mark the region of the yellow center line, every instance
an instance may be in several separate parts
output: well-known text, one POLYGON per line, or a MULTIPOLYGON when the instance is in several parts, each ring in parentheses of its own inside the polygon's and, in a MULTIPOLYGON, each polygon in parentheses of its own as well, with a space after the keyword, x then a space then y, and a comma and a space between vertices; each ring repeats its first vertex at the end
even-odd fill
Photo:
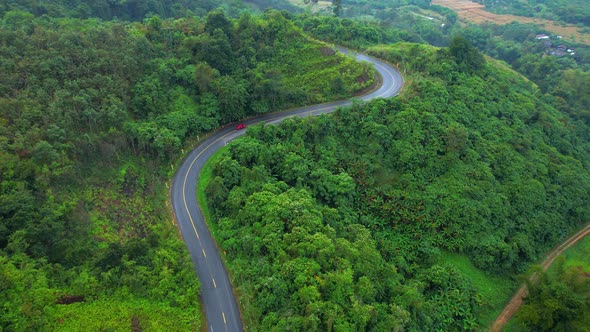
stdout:
MULTIPOLYGON (((205 152, 212 146, 229 135, 236 131, 232 131, 217 139, 211 143, 206 147, 194 158, 189 166, 187 171, 183 180, 183 188, 182 192, 183 196, 183 202, 193 229, 195 234, 200 242, 200 238, 195 226, 192 216, 189 211, 188 206, 186 199, 186 184, 188 179, 188 175, 197 160, 205 152)), ((377 63, 375 65, 381 68, 394 80, 394 77, 384 65, 377 63)), ((324 107, 310 112, 316 112, 325 110, 336 106, 327 106, 324 107)), ((383 94, 387 94, 390 91, 394 89, 393 85, 383 94)), ((278 120, 282 118, 272 120, 268 120, 268 122, 278 120)))
POLYGON ((216 140, 211 143, 206 147, 194 158, 189 166, 187 171, 183 180, 183 184, 182 193, 184 206, 190 221, 191 225, 200 245, 200 237, 191 214, 189 210, 186 198, 186 184, 188 180, 188 176, 197 159, 213 145, 227 136, 234 132, 232 131, 222 136, 216 140))
MULTIPOLYGON (((200 152, 195 156, 188 167, 183 180, 182 191, 182 195, 183 203, 192 227, 203 253, 204 257, 207 257, 203 247, 193 218, 189 210, 186 195, 186 187, 188 180, 188 176, 198 159, 214 145, 228 136, 235 133, 237 131, 232 130, 212 142, 208 145, 200 152)), ((331 106, 327 106, 314 110, 309 110, 310 114, 320 112, 328 109, 342 107, 340 106, 333 105, 331 106)), ((375 65, 383 69, 385 73, 395 81, 395 78, 393 74, 387 70, 386 66, 381 64, 376 63, 375 65)), ((381 97, 388 94, 396 88, 394 84, 381 94, 375 97, 376 98, 381 97)), ((289 117, 297 116, 297 114, 286 116, 281 116, 275 119, 263 121, 269 123, 273 121, 279 121, 289 117)), ((222 310, 222 317, 225 325, 227 325, 225 314, 222 310)), ((214 288, 217 288, 216 282, 212 275, 211 276, 214 288)))

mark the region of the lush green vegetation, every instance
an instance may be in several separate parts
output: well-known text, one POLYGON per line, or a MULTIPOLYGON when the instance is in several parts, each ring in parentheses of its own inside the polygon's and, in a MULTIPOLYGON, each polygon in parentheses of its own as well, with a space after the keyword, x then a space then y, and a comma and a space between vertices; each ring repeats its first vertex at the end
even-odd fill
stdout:
POLYGON ((185 247, 171 222, 165 183, 170 171, 170 163, 179 158, 184 143, 189 138, 243 117, 293 106, 346 97, 373 84, 373 71, 307 37, 280 13, 271 10, 260 16, 243 15, 237 20, 229 20, 222 11, 216 10, 203 17, 163 20, 154 15, 142 23, 108 22, 94 19, 36 17, 24 11, 6 11, 0 21, 0 300, 0 330, 101 330, 116 329, 198 330, 202 322, 198 304, 199 285, 185 247))
POLYGON ((415 22, 412 18, 433 19, 423 14, 436 12, 440 15, 434 15, 446 17, 454 23, 458 15, 451 10, 441 6, 432 5, 430 0, 344 0, 332 0, 332 6, 316 6, 319 0, 304 0, 300 5, 308 11, 313 8, 313 12, 321 14, 323 16, 331 16, 347 18, 359 18, 365 22, 377 20, 389 23, 393 21, 406 21, 402 24, 407 24, 409 20, 415 22))
MULTIPOLYGON (((415 8, 402 7, 395 17, 380 17, 381 21, 363 21, 333 17, 308 15, 300 15, 296 17, 298 23, 305 31, 318 38, 354 48, 363 49, 379 43, 385 44, 403 41, 426 43, 438 46, 449 46, 453 36, 460 35, 465 37, 481 51, 495 58, 506 61, 513 68, 537 84, 545 95, 543 98, 553 106, 576 120, 581 120, 590 123, 590 65, 590 48, 564 39, 558 39, 554 36, 550 42, 553 49, 561 45, 574 50, 573 54, 566 53, 562 56, 550 56, 544 42, 536 39, 534 35, 544 31, 535 25, 514 23, 502 26, 487 24, 481 26, 471 25, 463 27, 456 23, 456 17, 453 13, 441 15, 430 20, 424 19, 415 8)), ((437 6, 430 6, 431 10, 441 8, 437 6)))
POLYGON ((537 17, 583 25, 584 26, 590 26, 590 9, 586 0, 544 0, 542 1, 534 0, 475 0, 473 1, 486 5, 486 8, 494 12, 511 14, 524 16, 537 17))
MULTIPOLYGON (((590 262, 587 257, 590 257, 590 237, 586 236, 585 238, 581 240, 563 254, 565 258, 564 267, 566 268, 576 266, 582 267, 586 271, 590 274, 590 262)), ((553 270, 550 268, 550 272, 553 270)))
POLYGON ((382 11, 380 10, 375 13, 379 19, 359 20, 352 18, 342 18, 331 16, 324 16, 305 14, 297 15, 295 18, 300 26, 307 32, 318 38, 355 48, 362 49, 380 43, 392 43, 400 41, 420 42, 440 46, 448 45, 458 15, 439 6, 432 6, 431 9, 439 9, 443 14, 437 14, 437 18, 431 20, 421 13, 421 8, 414 6, 409 6, 382 11))
POLYGON ((479 49, 494 57, 505 61, 518 71, 536 83, 545 95, 544 99, 561 111, 569 114, 572 118, 584 121, 590 125, 590 101, 588 97, 590 93, 590 51, 588 47, 553 37, 550 41, 540 41, 533 36, 540 31, 535 25, 513 23, 505 26, 485 25, 480 27, 472 26, 463 31, 466 38, 473 42, 479 49), (572 54, 568 53, 562 56, 553 56, 547 53, 561 45, 576 51, 572 54), (545 46, 546 42, 551 46, 545 46))
MULTIPOLYGON (((207 193, 219 225, 217 236, 228 251, 228 260, 246 306, 245 319, 254 330, 363 330, 427 329, 459 330, 485 326, 513 283, 511 278, 579 223, 588 220, 590 52, 577 44, 575 56, 551 57, 534 37, 539 28, 525 25, 460 27, 455 13, 421 0, 369 1, 333 1, 330 16, 297 15, 268 11, 257 17, 245 11, 269 7, 299 11, 284 0, 232 1, 151 1, 8 0, 0 2, 0 302, 0 330, 199 329, 202 322, 197 298, 199 287, 184 247, 170 221, 165 182, 188 139, 219 126, 249 116, 348 96, 372 84, 373 70, 336 55, 329 46, 311 40, 302 31, 320 39, 360 49, 375 45, 406 41, 452 46, 449 51, 411 44, 373 48, 374 54, 388 59, 411 74, 403 101, 379 101, 316 120, 289 120, 280 127, 255 127, 215 163, 207 193), (523 80, 502 65, 490 65, 463 39, 451 38, 461 33, 480 50, 503 60, 532 81, 523 80), (505 285, 499 296, 490 292, 491 284, 505 285)), ((537 15, 584 23, 585 11, 548 0, 534 8, 537 15)))
POLYGON ((491 274, 481 269, 474 266, 474 265, 465 254, 453 253, 443 251, 439 260, 439 264, 451 266, 457 270, 459 274, 471 282, 479 295, 480 301, 479 318, 481 330, 484 330, 500 313, 508 300, 512 297, 518 286, 520 286, 519 282, 505 274, 491 274))
POLYGON ((223 0, 219 1, 207 0, 152 0, 148 1, 140 0, 111 1, 105 0, 95 0, 91 1, 75 0, 3 0, 0 4, 0 17, 10 11, 25 11, 37 16, 84 18, 99 18, 105 20, 123 20, 140 21, 147 17, 153 16, 181 18, 195 16, 206 16, 208 12, 220 7, 225 9, 232 16, 239 16, 240 13, 252 10, 260 11, 272 7, 280 10, 299 11, 298 7, 291 5, 288 1, 278 0, 253 0, 246 2, 234 0, 223 0))
POLYGON ((551 274, 539 271, 539 280, 535 283, 527 282, 529 293, 515 318, 527 329, 537 331, 584 331, 590 325, 590 279, 588 275, 590 271, 582 266, 565 266, 565 258, 559 257, 551 274))
POLYGON ((532 287, 532 293, 524 300, 524 305, 507 327, 508 331, 524 331, 528 330, 549 331, 563 330, 568 331, 583 331, 589 325, 590 309, 590 262, 588 258, 590 254, 590 238, 586 237, 578 242, 559 257, 546 273, 541 273, 539 268, 533 268, 540 274, 539 283, 532 285, 527 283, 528 287, 532 287))
POLYGON ((464 254, 479 270, 507 277, 524 272, 531 262, 589 218, 590 181, 588 143, 586 124, 563 121, 564 115, 538 97, 538 88, 506 67, 488 63, 466 40, 457 37, 448 50, 406 43, 369 49, 372 54, 399 64, 408 71, 408 87, 401 100, 381 100, 339 111, 336 115, 303 120, 291 119, 278 126, 257 126, 248 128, 248 136, 235 141, 213 167, 213 176, 206 189, 209 204, 214 210, 218 241, 226 252, 229 266, 244 305, 244 314, 252 330, 394 330, 469 330, 486 325, 491 313, 503 304, 484 288, 495 279, 477 272, 464 263, 456 265, 441 258, 441 250, 464 254))

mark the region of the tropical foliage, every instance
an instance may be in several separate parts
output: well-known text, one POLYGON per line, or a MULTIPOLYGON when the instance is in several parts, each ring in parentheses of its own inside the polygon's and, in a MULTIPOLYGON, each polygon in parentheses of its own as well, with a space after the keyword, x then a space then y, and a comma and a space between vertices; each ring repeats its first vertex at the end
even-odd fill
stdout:
POLYGON ((5 0, 0 3, 0 16, 3 16, 6 12, 18 10, 27 12, 36 16, 87 18, 99 18, 105 20, 115 20, 140 21, 147 17, 156 16, 170 18, 178 18, 196 16, 204 17, 209 12, 217 8, 223 8, 233 16, 237 16, 241 13, 252 10, 257 11, 262 11, 270 7, 280 10, 299 11, 297 7, 285 0, 252 0, 247 2, 232 0, 215 1, 211 0, 128 0, 115 1, 101 0, 86 1, 80 0, 5 0))
POLYGON ((483 304, 471 283, 452 268, 438 265, 441 250, 467 254, 476 266, 489 273, 512 275, 520 272, 574 228, 589 219, 590 181, 588 145, 588 129, 583 122, 564 121, 564 115, 536 96, 536 87, 506 67, 484 62, 482 55, 463 39, 455 39, 448 50, 413 44, 400 44, 369 49, 372 54, 399 64, 408 72, 406 91, 401 100, 380 100, 338 111, 335 115, 303 120, 291 119, 278 126, 249 127, 247 137, 234 141, 213 166, 213 177, 206 189, 214 214, 219 243, 227 253, 228 263, 244 306, 245 315, 252 330, 472 330, 478 326, 478 310, 483 304))
POLYGON ((536 283, 527 282, 529 293, 524 299, 524 303, 517 316, 518 321, 528 329, 538 331, 583 331, 590 322, 590 279, 588 275, 589 271, 580 266, 564 266, 565 259, 561 259, 556 262, 557 267, 550 273, 546 273, 538 269, 537 273, 539 277, 536 283))
POLYGON ((332 48, 307 37, 280 13, 270 11, 261 16, 244 15, 232 21, 217 9, 204 17, 164 20, 154 15, 142 23, 108 22, 92 19, 36 17, 24 11, 6 11, 0 21, 0 300, 0 330, 107 330, 113 328, 198 330, 201 325, 198 297, 200 287, 185 248, 171 222, 164 185, 172 163, 180 156, 187 139, 244 117, 294 106, 346 97, 373 83, 373 70, 335 52, 332 48))

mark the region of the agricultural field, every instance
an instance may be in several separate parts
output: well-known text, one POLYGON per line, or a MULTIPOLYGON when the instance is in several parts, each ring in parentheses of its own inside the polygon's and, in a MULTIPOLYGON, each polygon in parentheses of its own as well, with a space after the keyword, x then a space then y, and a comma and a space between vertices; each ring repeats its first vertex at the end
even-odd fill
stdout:
POLYGON ((502 14, 496 14, 486 11, 484 5, 468 0, 433 0, 432 4, 449 8, 457 12, 457 13, 462 20, 478 24, 488 22, 500 25, 508 24, 513 22, 538 24, 543 29, 571 40, 585 44, 590 45, 590 34, 582 32, 577 26, 539 18, 534 18, 521 16, 502 14))

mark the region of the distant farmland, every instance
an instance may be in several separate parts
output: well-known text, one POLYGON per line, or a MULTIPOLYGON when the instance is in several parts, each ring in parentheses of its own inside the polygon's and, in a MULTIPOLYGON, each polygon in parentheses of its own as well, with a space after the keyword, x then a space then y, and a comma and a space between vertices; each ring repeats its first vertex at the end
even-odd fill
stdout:
POLYGON ((566 39, 590 45, 590 35, 586 33, 581 32, 578 27, 543 19, 511 15, 501 15, 492 13, 485 10, 485 6, 468 0, 433 0, 432 3, 438 5, 446 7, 456 11, 461 19, 467 21, 479 24, 486 22, 494 23, 499 25, 511 23, 515 21, 521 23, 533 23, 538 25, 544 29, 558 35, 562 35, 566 39))

